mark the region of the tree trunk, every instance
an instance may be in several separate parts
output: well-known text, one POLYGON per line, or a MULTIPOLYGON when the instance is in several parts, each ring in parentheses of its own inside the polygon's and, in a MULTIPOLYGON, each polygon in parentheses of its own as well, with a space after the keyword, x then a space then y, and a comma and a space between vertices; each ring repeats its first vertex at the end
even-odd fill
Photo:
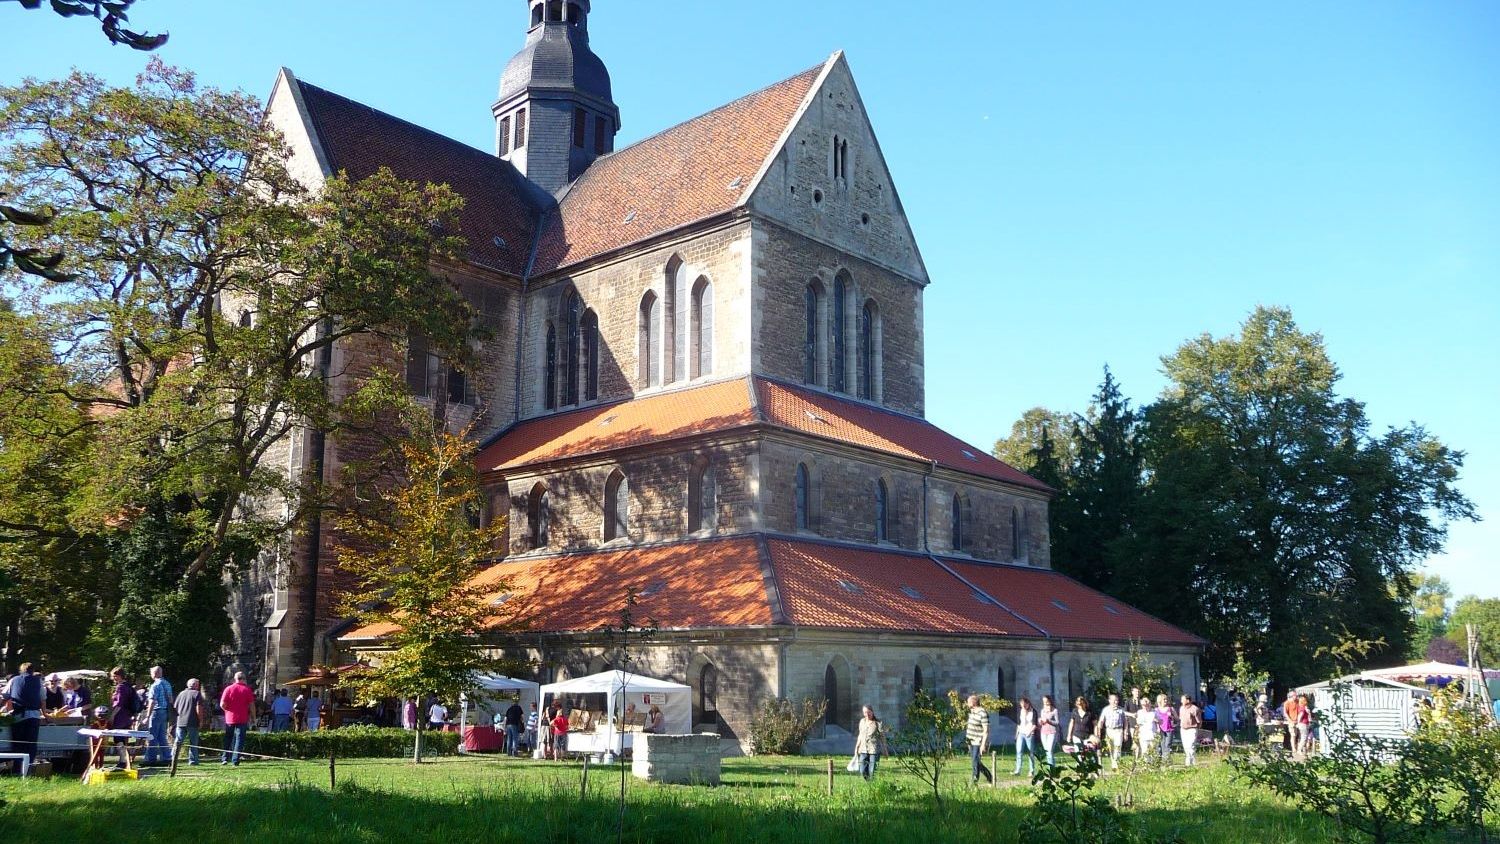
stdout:
POLYGON ((422 724, 419 718, 416 728, 416 733, 414 743, 413 761, 415 765, 422 763, 422 745, 423 733, 422 724))

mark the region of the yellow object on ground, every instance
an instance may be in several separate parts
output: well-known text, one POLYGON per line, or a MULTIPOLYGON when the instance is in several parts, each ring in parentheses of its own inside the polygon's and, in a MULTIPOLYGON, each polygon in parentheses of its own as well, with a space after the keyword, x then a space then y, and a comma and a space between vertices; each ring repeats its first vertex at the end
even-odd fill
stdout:
POLYGON ((139 772, 133 769, 125 770, 111 770, 97 769, 90 772, 86 779, 86 784, 92 786, 115 780, 138 780, 139 772))

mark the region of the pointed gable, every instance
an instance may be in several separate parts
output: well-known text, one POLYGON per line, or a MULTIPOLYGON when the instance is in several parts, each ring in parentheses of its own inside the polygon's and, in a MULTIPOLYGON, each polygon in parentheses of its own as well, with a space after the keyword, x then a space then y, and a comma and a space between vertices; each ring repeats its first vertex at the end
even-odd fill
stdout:
POLYGON ((447 184, 466 201, 460 217, 461 232, 466 239, 471 262, 517 277, 524 274, 538 220, 546 197, 524 180, 511 164, 495 156, 305 82, 295 81, 297 98, 305 111, 307 125, 330 174, 345 171, 353 179, 368 177, 384 165, 401 178, 421 183, 447 184))
POLYGON ((773 220, 791 230, 924 284, 928 281, 927 272, 871 122, 842 51, 828 63, 790 129, 752 188, 747 205, 756 215, 773 220))
POLYGON ((550 215, 542 232, 535 267, 538 274, 571 265, 732 210, 742 203, 754 178, 759 173, 826 66, 815 67, 597 160, 563 195, 556 214, 550 215))

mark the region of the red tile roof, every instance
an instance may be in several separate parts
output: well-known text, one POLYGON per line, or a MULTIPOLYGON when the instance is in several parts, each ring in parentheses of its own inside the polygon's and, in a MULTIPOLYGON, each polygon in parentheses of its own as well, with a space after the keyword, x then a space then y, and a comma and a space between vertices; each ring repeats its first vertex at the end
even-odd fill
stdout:
MULTIPOLYGON (((589 631, 617 624, 629 590, 637 592, 636 623, 653 623, 662 630, 765 626, 772 623, 768 594, 761 568, 757 538, 750 535, 673 544, 552 556, 500 563, 486 570, 475 582, 493 588, 492 599, 509 594, 508 602, 517 600, 526 620, 525 630, 542 632, 589 631), (504 590, 495 586, 506 580, 504 590)), ((389 625, 371 625, 345 635, 348 640, 377 638, 392 631, 389 625)))
POLYGON ((333 172, 346 171, 351 178, 365 178, 384 165, 402 179, 448 185, 466 200, 459 220, 471 260, 515 276, 524 274, 545 195, 529 185, 511 164, 485 152, 305 82, 298 82, 300 93, 333 172), (497 236, 505 242, 503 247, 494 243, 497 236))
MULTIPOLYGON (((528 632, 585 632, 616 624, 629 591, 637 593, 636 618, 664 630, 763 627, 786 624, 808 628, 1027 638, 1056 638, 1121 642, 1133 639, 1160 644, 1201 646, 1204 641, 1052 571, 933 557, 909 551, 874 548, 816 540, 754 534, 519 559, 494 565, 475 579, 494 600, 506 595, 505 612, 521 614, 528 632), (761 561, 769 561, 770 583, 761 561)), ((343 636, 344 640, 372 640, 392 632, 389 625, 370 625, 343 636)))
POLYGON ((922 461, 934 461, 946 468, 1050 492, 1046 485, 998 460, 983 449, 967 444, 922 419, 781 382, 757 378, 761 411, 768 422, 803 433, 922 461))
POLYGON ((585 408, 526 421, 504 432, 477 457, 478 470, 482 473, 572 457, 595 454, 619 448, 644 445, 701 433, 745 427, 755 421, 748 386, 743 378, 682 390, 656 394, 633 400, 585 408))
POLYGON ((596 160, 566 191, 555 214, 549 216, 542 233, 535 266, 537 274, 570 265, 731 210, 740 203, 825 65, 818 66, 596 160))
POLYGON ((1203 639, 1138 610, 1052 570, 942 558, 957 574, 1055 638, 1116 641, 1134 639, 1152 643, 1204 645, 1203 639))
POLYGON ((507 430, 482 451, 477 461, 481 473, 651 444, 675 438, 767 424, 808 435, 925 462, 931 461, 950 469, 1044 491, 1049 487, 919 418, 755 376, 756 404, 751 403, 747 379, 736 379, 526 420, 507 430))
POLYGON ((928 556, 798 540, 768 539, 768 546, 782 603, 791 624, 809 627, 961 634, 981 634, 1040 638, 1042 633, 960 582, 928 556))

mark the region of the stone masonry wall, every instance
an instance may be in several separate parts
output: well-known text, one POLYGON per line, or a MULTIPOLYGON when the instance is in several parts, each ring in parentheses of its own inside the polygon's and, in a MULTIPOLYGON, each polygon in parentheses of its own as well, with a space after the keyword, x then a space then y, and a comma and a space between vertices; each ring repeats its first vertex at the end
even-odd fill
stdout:
POLYGON ((676 784, 718 786, 721 774, 720 736, 712 733, 688 735, 659 735, 639 733, 634 737, 632 771, 635 777, 649 781, 676 784))
POLYGON ((514 474, 489 486, 494 501, 502 494, 508 498, 510 553, 514 555, 533 551, 529 526, 530 493, 539 481, 548 489, 551 516, 549 550, 600 548, 676 539, 687 536, 688 482, 699 460, 707 460, 717 488, 717 525, 696 535, 706 536, 745 532, 752 529, 755 505, 753 493, 752 448, 746 443, 731 442, 633 453, 618 460, 577 462, 562 470, 541 474, 514 474), (604 495, 609 476, 618 468, 627 479, 629 507, 626 535, 606 543, 603 539, 604 495))
POLYGON ((846 273, 849 286, 844 311, 846 397, 859 397, 862 373, 859 351, 860 316, 866 300, 874 300, 879 316, 875 333, 878 367, 874 380, 874 401, 904 412, 921 415, 925 408, 922 287, 906 278, 767 221, 756 220, 754 238, 756 372, 804 384, 806 320, 805 290, 815 278, 823 292, 817 337, 815 388, 831 389, 834 283, 839 273, 846 273))
POLYGON ((584 307, 598 315, 600 335, 599 370, 599 401, 618 400, 689 382, 688 371, 668 381, 665 360, 659 362, 662 384, 655 388, 643 385, 638 376, 638 333, 640 306, 646 291, 654 291, 660 310, 661 339, 656 345, 662 358, 673 349, 673 324, 668 318, 667 266, 675 256, 683 262, 680 290, 670 291, 677 316, 675 335, 686 350, 691 288, 700 277, 709 279, 713 291, 711 369, 697 380, 707 381, 749 372, 750 332, 748 297, 749 223, 741 222, 635 254, 621 260, 534 282, 527 303, 521 377, 523 419, 545 413, 544 391, 546 326, 551 321, 561 344, 565 327, 560 308, 567 291, 576 290, 584 307))
MULTIPOLYGON (((795 472, 799 463, 807 464, 810 475, 810 533, 834 539, 861 542, 875 542, 875 492, 878 479, 887 481, 889 544, 909 550, 923 551, 922 520, 923 472, 911 470, 909 462, 870 453, 853 453, 816 444, 769 439, 761 441, 761 502, 768 531, 797 533, 795 521, 795 472)), ((927 547, 934 553, 952 553, 952 498, 956 491, 964 503, 964 526, 967 533, 962 554, 985 560, 1012 562, 1023 561, 1042 567, 1048 566, 1046 501, 1022 493, 1007 491, 952 473, 942 473, 928 480, 927 547), (1027 527, 1025 556, 1017 557, 1012 544, 1011 521, 1018 508, 1027 527)))

